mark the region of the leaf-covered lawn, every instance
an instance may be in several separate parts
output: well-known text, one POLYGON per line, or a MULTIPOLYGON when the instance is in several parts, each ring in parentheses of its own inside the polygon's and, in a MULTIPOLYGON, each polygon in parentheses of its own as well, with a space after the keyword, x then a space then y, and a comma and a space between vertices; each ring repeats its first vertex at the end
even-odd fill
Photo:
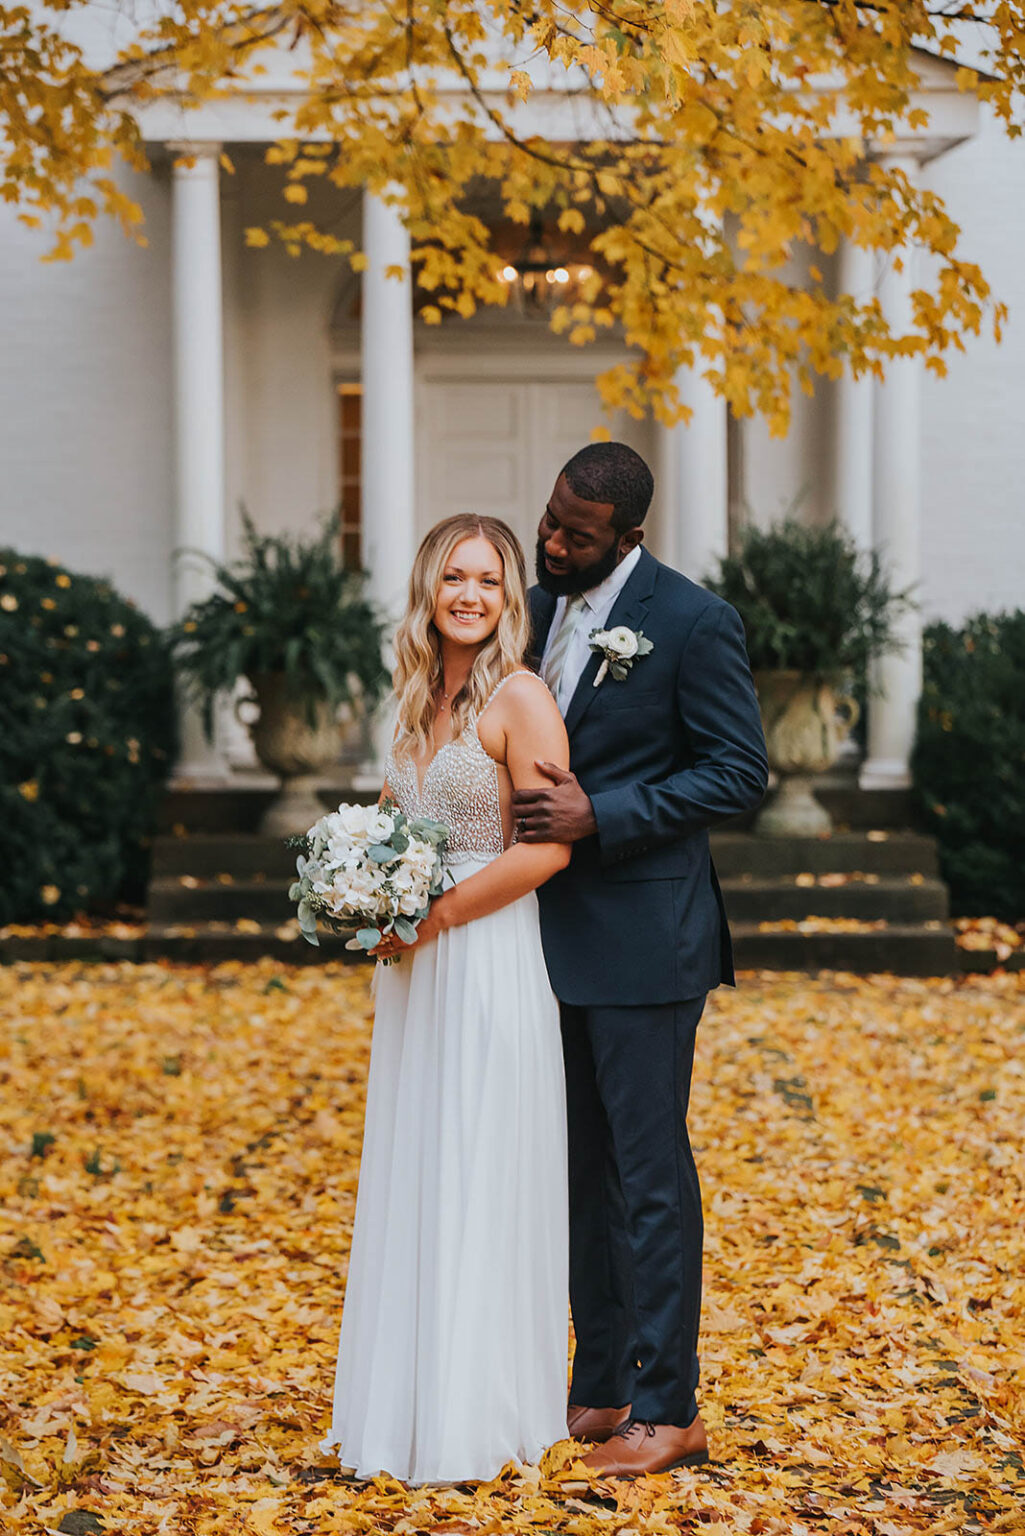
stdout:
POLYGON ((702 1404, 714 1447, 711 1467, 627 1484, 587 1486, 564 1443, 545 1462, 480 1489, 347 1484, 321 1462, 356 1185, 370 1016, 367 974, 338 966, 294 969, 268 962, 255 966, 16 966, 0 971, 3 1093, 0 1111, 0 1401, 4 1514, 27 1531, 210 1532, 450 1531, 627 1532, 720 1529, 727 1532, 1021 1532, 1025 1527, 1025 1174, 1025 976, 1003 976, 959 982, 761 977, 713 997, 701 1029, 692 1122, 708 1213, 702 1404))

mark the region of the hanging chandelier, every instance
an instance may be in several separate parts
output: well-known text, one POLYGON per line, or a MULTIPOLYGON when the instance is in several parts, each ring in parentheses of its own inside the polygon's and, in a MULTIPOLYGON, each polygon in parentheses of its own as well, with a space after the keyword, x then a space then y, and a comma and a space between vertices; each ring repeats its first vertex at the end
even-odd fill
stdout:
POLYGON ((581 285, 592 276, 593 266, 562 260, 545 244, 542 217, 536 212, 531 215, 528 238, 519 256, 503 267, 499 275, 502 282, 508 285, 513 302, 524 316, 547 319, 557 304, 571 303, 578 297, 581 285))

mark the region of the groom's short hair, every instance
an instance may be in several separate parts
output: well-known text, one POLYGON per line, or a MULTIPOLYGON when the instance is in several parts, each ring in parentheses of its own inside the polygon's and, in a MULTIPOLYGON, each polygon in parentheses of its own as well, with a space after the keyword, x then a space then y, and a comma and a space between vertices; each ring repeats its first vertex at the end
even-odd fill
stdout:
POLYGON ((574 494, 584 500, 613 505, 612 526, 618 534, 642 525, 652 499, 654 484, 652 473, 643 458, 625 443, 609 441, 590 443, 572 456, 561 472, 574 494))

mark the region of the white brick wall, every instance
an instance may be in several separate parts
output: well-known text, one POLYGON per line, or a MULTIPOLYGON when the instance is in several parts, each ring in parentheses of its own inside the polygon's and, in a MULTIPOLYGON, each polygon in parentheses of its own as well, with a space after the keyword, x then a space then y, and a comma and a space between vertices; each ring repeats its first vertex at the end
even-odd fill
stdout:
POLYGON ((1025 140, 1009 142, 988 119, 979 137, 956 148, 928 168, 928 183, 941 194, 964 233, 964 256, 979 263, 997 295, 1011 305, 1010 320, 1000 347, 984 336, 966 343, 966 354, 951 353, 947 380, 926 379, 924 387, 922 445, 923 495, 923 606, 928 616, 941 616, 956 622, 972 611, 1025 607, 1025 140))
POLYGON ((97 224, 95 246, 69 263, 40 263, 47 246, 42 235, 19 226, 12 209, 0 204, 0 543, 64 560, 73 568, 112 576, 119 588, 161 622, 169 617, 172 508, 169 342, 168 198, 165 178, 132 178, 131 189, 145 209, 149 246, 142 250, 108 222, 97 224))

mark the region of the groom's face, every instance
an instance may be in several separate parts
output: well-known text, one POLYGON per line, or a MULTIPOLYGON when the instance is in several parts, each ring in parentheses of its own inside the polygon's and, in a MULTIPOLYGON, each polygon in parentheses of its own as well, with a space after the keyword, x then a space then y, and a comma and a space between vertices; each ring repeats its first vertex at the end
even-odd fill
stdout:
POLYGON ((643 529, 637 528, 619 534, 612 524, 613 508, 612 504, 584 501, 573 492, 564 476, 560 475, 539 525, 536 553, 536 576, 542 588, 556 597, 590 590, 606 579, 620 562, 643 538, 643 529))

